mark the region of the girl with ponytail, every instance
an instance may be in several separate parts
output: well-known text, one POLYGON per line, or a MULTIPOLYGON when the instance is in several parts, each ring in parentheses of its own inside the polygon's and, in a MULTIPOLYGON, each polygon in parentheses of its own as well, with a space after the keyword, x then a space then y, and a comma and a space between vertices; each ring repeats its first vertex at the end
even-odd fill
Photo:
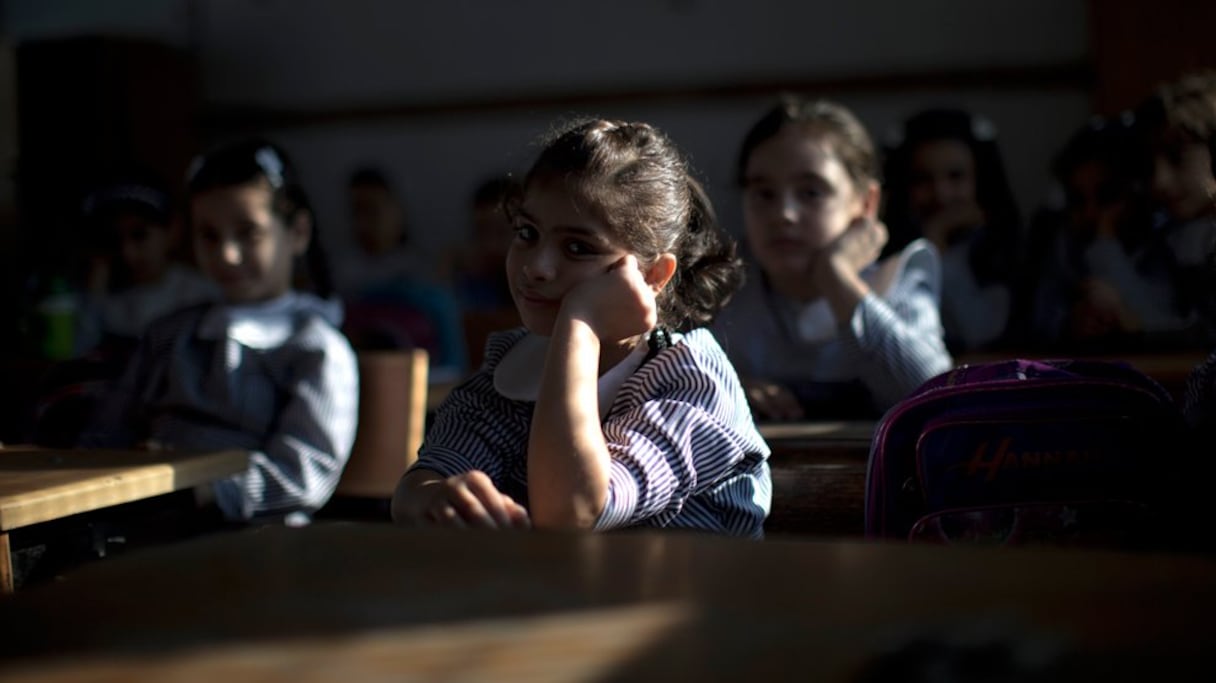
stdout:
POLYGON ((761 419, 876 418, 927 379, 952 367, 940 319, 941 269, 938 251, 927 240, 915 240, 887 259, 879 259, 889 234, 877 217, 881 198, 877 156, 870 137, 858 119, 846 108, 834 102, 789 97, 766 112, 745 136, 738 163, 747 241, 754 263, 744 288, 715 322, 714 330, 743 379, 755 414, 761 419))
POLYGON ((522 191, 505 205, 516 232, 506 260, 508 281, 524 327, 490 337, 482 369, 454 391, 440 407, 415 464, 399 484, 393 503, 393 518, 403 524, 518 528, 526 526, 595 529, 637 526, 690 528, 758 538, 772 498, 766 445, 756 430, 740 382, 724 353, 706 327, 742 281, 733 241, 719 229, 711 204, 681 154, 665 135, 648 124, 592 120, 573 124, 552 137, 524 179, 522 191))

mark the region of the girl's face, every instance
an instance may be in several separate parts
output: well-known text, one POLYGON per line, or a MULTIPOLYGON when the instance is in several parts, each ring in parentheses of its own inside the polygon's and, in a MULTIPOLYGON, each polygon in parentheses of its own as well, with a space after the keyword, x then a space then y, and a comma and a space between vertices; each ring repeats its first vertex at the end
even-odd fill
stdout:
POLYGON ((1216 191, 1216 181, 1212 174, 1210 152, 1204 143, 1187 140, 1173 139, 1163 141, 1155 147, 1152 160, 1152 194, 1171 218, 1180 221, 1193 220, 1213 210, 1213 195, 1216 191))
POLYGON ((382 187, 366 185, 357 185, 350 188, 350 206, 353 226, 356 239, 361 248, 368 254, 380 254, 390 251, 401 243, 405 228, 402 208, 389 191, 382 187))
POLYGON ((219 285, 229 302, 244 303, 268 300, 284 294, 291 288, 293 259, 306 251, 310 235, 309 219, 304 213, 288 227, 272 209, 272 193, 268 184, 260 180, 241 185, 208 190, 193 196, 190 206, 194 249, 202 272, 219 285))
POLYGON ((808 272, 818 253, 847 229, 852 221, 863 216, 872 216, 877 208, 877 182, 859 190, 836 153, 829 137, 795 125, 786 125, 774 136, 758 144, 750 154, 745 165, 743 199, 746 236, 753 255, 770 276, 800 276, 808 272))
POLYGON ((170 264, 170 251, 172 247, 170 228, 133 213, 126 213, 118 216, 114 222, 114 228, 118 238, 118 252, 130 276, 132 284, 139 285, 156 283, 162 278, 170 264))
POLYGON ((604 273, 628 252, 615 243, 607 226, 576 202, 568 191, 558 182, 540 179, 529 184, 522 204, 513 220, 515 236, 507 252, 506 267, 511 293, 522 320, 531 332, 544 336, 551 335, 563 298, 577 284, 604 273))
POLYGON ((1072 226, 1084 235, 1092 235, 1103 223, 1113 220, 1125 206, 1128 198, 1114 172, 1101 162, 1096 160, 1089 160, 1079 164, 1069 172, 1065 183, 1068 209, 1072 226))
POLYGON ((909 206, 913 215, 922 220, 936 214, 942 210, 975 203, 977 199, 975 159, 968 145, 961 141, 945 139, 921 143, 912 152, 909 171, 909 206))

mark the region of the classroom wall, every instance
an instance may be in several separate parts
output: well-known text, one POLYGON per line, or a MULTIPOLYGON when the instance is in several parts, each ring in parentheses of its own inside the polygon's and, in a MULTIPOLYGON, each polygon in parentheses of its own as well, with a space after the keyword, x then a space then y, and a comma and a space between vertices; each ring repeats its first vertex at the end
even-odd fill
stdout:
POLYGON ((780 88, 804 86, 852 106, 880 139, 904 116, 924 106, 956 103, 986 114, 1000 130, 1014 188, 1027 211, 1047 193, 1045 168, 1054 149, 1090 112, 1090 87, 1083 73, 1089 49, 1085 3, 1081 0, 856 0, 850 3, 771 0, 621 0, 612 3, 469 0, 423 3, 382 0, 242 0, 5 0, 0 25, 12 41, 98 32, 156 38, 191 51, 199 61, 206 135, 216 140, 255 126, 291 148, 312 192, 325 242, 336 252, 348 248, 342 187, 346 173, 359 162, 382 162, 399 185, 418 241, 438 253, 466 234, 468 192, 487 173, 524 168, 535 150, 530 143, 556 119, 581 113, 647 120, 664 128, 689 152, 729 227, 737 225, 738 201, 731 184, 736 146, 744 130, 780 88))

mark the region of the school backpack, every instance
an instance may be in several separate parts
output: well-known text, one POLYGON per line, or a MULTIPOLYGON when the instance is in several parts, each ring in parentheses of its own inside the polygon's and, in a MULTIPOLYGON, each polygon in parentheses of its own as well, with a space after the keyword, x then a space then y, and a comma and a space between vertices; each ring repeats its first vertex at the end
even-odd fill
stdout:
POLYGON ((867 537, 942 543, 1042 544, 1137 548, 1161 542, 1182 507, 1176 504, 1191 460, 1180 410, 1162 386, 1125 363, 1094 360, 1017 360, 964 365, 932 378, 892 408, 881 418, 872 441, 867 471, 865 521, 867 537))

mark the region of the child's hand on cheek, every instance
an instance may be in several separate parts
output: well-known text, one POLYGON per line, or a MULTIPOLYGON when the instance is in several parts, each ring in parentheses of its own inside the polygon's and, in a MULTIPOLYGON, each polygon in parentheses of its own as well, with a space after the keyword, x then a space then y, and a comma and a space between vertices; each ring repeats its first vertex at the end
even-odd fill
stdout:
POLYGON ((877 260, 888 239, 888 234, 884 224, 878 221, 863 217, 855 220, 822 251, 822 258, 827 262, 816 265, 815 271, 822 277, 833 271, 855 275, 877 260))
POLYGON ((581 282, 568 292, 562 301, 562 314, 586 323, 601 340, 622 340, 648 332, 657 324, 657 308, 654 290, 646 281, 635 256, 627 254, 609 266, 605 272, 581 282))

